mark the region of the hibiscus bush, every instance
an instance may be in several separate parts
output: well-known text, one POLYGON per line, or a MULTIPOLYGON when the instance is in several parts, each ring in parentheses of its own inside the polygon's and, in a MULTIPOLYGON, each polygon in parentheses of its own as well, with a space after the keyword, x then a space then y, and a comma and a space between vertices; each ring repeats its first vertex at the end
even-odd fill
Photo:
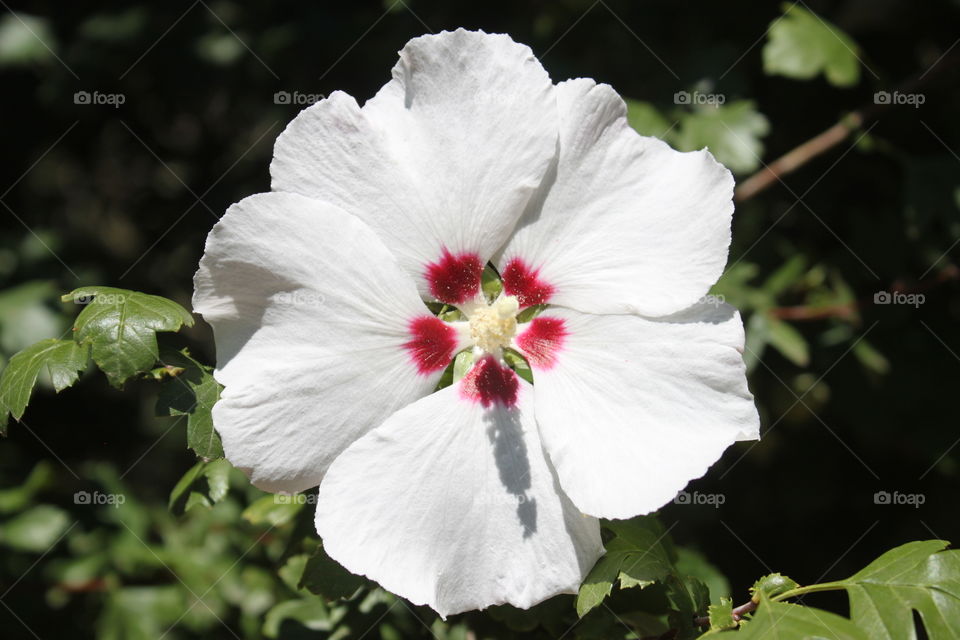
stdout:
POLYGON ((3 637, 170 638, 853 638, 954 638, 960 626, 960 553, 952 549, 958 453, 953 388, 960 378, 957 248, 960 244, 957 7, 952 2, 634 3, 608 1, 457 6, 424 0, 255 6, 202 0, 194 4, 10 5, 0 19, 0 70, 8 87, 0 281, 0 599, 3 637))

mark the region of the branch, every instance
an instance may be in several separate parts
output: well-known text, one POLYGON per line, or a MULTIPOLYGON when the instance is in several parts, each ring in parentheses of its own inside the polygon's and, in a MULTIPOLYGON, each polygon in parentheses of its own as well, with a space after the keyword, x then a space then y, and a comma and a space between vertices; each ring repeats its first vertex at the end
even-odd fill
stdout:
MULTIPOLYGON (((822 306, 808 306, 802 305, 796 306, 776 307, 771 309, 767 312, 774 317, 785 320, 802 321, 810 321, 828 318, 835 318, 848 319, 853 317, 864 307, 875 303, 872 296, 855 300, 842 304, 822 306)), ((950 265, 939 271, 935 277, 908 287, 901 279, 894 281, 887 290, 891 293, 903 294, 922 293, 932 289, 944 283, 960 279, 960 269, 955 265, 950 265)))
MULTIPOLYGON (((875 119, 878 114, 895 105, 890 102, 881 104, 871 103, 849 114, 826 130, 788 152, 743 181, 735 190, 734 201, 743 202, 752 198, 780 180, 782 176, 791 173, 848 138, 852 132, 857 130, 866 122, 875 119)), ((896 87, 891 93, 911 93, 928 84, 948 70, 960 59, 960 55, 954 54, 928 70, 896 87)))
MULTIPOLYGON (((751 613, 757 608, 758 602, 752 600, 737 607, 732 610, 732 616, 735 621, 740 621, 746 614, 751 613)), ((710 621, 709 616, 701 616, 694 619, 694 625, 703 627, 710 625, 710 621)))

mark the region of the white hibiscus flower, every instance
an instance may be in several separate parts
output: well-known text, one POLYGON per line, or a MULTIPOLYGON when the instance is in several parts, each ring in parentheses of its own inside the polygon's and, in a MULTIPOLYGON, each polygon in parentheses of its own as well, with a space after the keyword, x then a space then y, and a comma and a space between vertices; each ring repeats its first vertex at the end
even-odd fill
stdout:
POLYGON ((195 282, 194 308, 215 328, 218 380, 226 387, 212 414, 228 459, 268 492, 297 492, 319 485, 316 525, 327 552, 347 568, 444 615, 506 602, 525 609, 560 592, 573 592, 603 551, 597 518, 625 518, 654 511, 705 471, 734 440, 758 438, 758 417, 744 377, 742 323, 733 308, 698 303, 723 271, 730 238, 733 177, 705 151, 681 154, 627 126, 624 103, 611 88, 582 78, 554 85, 530 50, 507 37, 461 30, 413 39, 401 52, 391 81, 363 106, 339 91, 302 112, 277 140, 271 171, 273 191, 234 204, 210 234, 195 282), (461 381, 435 392, 444 368, 463 349, 473 349, 477 360, 461 381), (489 260, 499 269, 505 293, 493 302, 482 296, 481 272, 489 260), (526 356, 535 384, 519 378, 502 357, 506 347, 526 356), (447 323, 431 313, 423 300, 441 301, 462 310, 465 320, 447 323), (532 305, 548 306, 530 322, 517 324, 517 311, 532 305))

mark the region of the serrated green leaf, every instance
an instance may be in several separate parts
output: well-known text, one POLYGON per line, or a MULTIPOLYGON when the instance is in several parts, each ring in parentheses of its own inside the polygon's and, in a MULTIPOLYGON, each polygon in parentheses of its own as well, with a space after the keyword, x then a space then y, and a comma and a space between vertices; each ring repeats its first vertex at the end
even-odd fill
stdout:
POLYGON ((327 555, 321 545, 306 563, 298 587, 306 589, 329 600, 348 598, 355 594, 366 582, 364 578, 351 573, 327 555))
POLYGON ((709 106, 698 108, 691 112, 681 112, 679 119, 679 124, 667 138, 681 151, 690 151, 708 148, 718 161, 735 173, 751 172, 759 167, 763 149, 761 138, 769 133, 769 123, 766 117, 757 111, 753 101, 741 100, 718 106, 709 106))
POLYGON ((920 613, 928 637, 932 640, 954 639, 960 626, 960 550, 945 550, 949 543, 940 539, 908 543, 889 551, 849 578, 838 582, 849 593, 851 618, 856 625, 864 630, 869 640, 893 640, 914 637, 912 609, 920 613))
POLYGON ((619 581, 621 588, 644 587, 666 578, 673 570, 673 561, 666 545, 666 534, 654 517, 642 517, 627 521, 613 521, 607 525, 616 535, 606 546, 606 553, 588 574, 580 587, 576 602, 577 613, 581 617, 600 604, 611 592, 614 584, 619 581))
POLYGON ((722 630, 735 628, 737 623, 733 616, 733 610, 732 599, 722 597, 719 604, 713 604, 708 607, 708 615, 711 630, 722 630))
POLYGON ((224 457, 221 440, 213 425, 212 412, 213 406, 219 399, 223 387, 214 379, 212 368, 202 364, 193 358, 185 351, 164 351, 160 359, 166 368, 181 369, 180 373, 165 377, 157 400, 156 411, 157 415, 187 416, 187 445, 201 458, 207 460, 224 457))
POLYGON ((755 614, 743 624, 739 631, 723 633, 721 637, 729 637, 741 640, 769 640, 773 638, 780 640, 868 640, 868 636, 847 619, 824 610, 788 603, 774 602, 763 597, 755 614))
POLYGON ((822 72, 830 83, 836 86, 852 86, 858 82, 860 75, 860 64, 857 53, 859 49, 855 42, 835 26, 796 4, 784 4, 784 15, 772 22, 762 53, 764 72, 769 75, 780 75, 796 79, 810 79, 822 72))
POLYGON ((8 413, 18 420, 22 417, 41 370, 46 367, 57 393, 70 386, 79 378, 79 373, 86 368, 88 359, 86 349, 69 340, 47 339, 30 346, 14 355, 0 376, 0 409, 5 413, 2 417, 2 430, 5 434, 8 413))
POLYGON ((189 312, 177 303, 162 297, 116 288, 95 286, 79 288, 63 297, 65 301, 72 301, 86 305, 75 321, 74 338, 80 345, 90 345, 92 358, 107 376, 111 385, 117 387, 134 374, 150 370, 159 356, 155 332, 179 330, 183 325, 192 326, 193 319, 189 312))
POLYGON ((781 320, 771 317, 767 317, 767 342, 776 349, 785 357, 798 366, 804 367, 809 364, 809 346, 802 334, 791 325, 781 320))
POLYGON ((669 616, 672 628, 677 629, 679 638, 695 636, 694 621, 695 617, 706 613, 709 607, 709 589, 699 580, 692 577, 681 577, 673 574, 666 577, 664 581, 666 588, 666 595, 672 609, 669 616))

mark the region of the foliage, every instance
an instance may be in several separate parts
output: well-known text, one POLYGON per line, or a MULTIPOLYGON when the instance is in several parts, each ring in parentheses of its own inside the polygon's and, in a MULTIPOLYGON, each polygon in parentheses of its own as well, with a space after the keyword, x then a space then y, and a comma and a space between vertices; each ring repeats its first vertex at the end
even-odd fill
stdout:
POLYGON ((803 80, 812 78, 822 72, 829 82, 837 86, 851 86, 858 82, 860 75, 860 63, 857 53, 858 47, 846 34, 820 17, 796 3, 784 4, 784 15, 771 22, 768 40, 763 49, 764 70, 769 74, 776 74, 803 80))
POLYGON ((937 538, 957 539, 953 492, 958 472, 953 389, 960 380, 956 343, 960 178, 957 84, 942 81, 955 66, 956 3, 701 3, 686 7, 618 0, 450 6, 430 0, 381 3, 246 5, 235 2, 37 7, 0 16, 0 71, 5 80, 6 179, 0 199, 0 423, 20 419, 0 446, 0 612, 5 638, 58 637, 66 624, 80 638, 434 638, 438 639, 736 637, 897 639, 917 632, 937 640, 958 628, 958 554, 937 538), (303 104, 277 102, 274 93, 374 95, 401 44, 414 35, 462 25, 507 32, 529 45, 555 78, 592 76, 626 94, 630 126, 686 151, 706 147, 734 171, 739 184, 854 111, 875 114, 838 143, 737 205, 729 266, 710 294, 739 308, 747 330, 745 357, 765 428, 761 443, 739 445, 687 491, 726 497, 722 505, 669 503, 656 516, 603 524, 606 551, 576 596, 560 596, 524 612, 504 605, 443 620, 349 573, 326 556, 313 530, 313 494, 264 495, 226 461, 209 413, 220 392, 209 331, 184 309, 204 237, 217 217, 242 195, 269 188, 270 143, 303 104), (876 102, 909 77, 921 78, 912 104, 876 102), (124 95, 122 106, 77 103, 81 91, 124 95), (882 292, 926 296, 919 304, 874 303, 882 292), (923 505, 895 503, 895 492, 925 499, 923 505), (109 282, 125 288, 76 287, 84 282, 109 282))

